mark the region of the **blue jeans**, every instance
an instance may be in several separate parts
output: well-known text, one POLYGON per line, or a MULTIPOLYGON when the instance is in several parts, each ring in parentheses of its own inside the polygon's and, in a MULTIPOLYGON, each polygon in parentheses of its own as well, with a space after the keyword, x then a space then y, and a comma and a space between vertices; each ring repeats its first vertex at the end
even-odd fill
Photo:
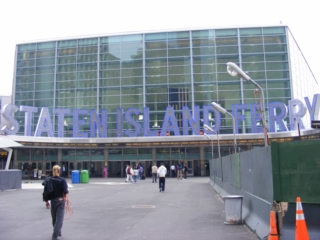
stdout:
POLYGON ((141 181, 142 178, 142 172, 139 172, 139 177, 141 181))
POLYGON ((135 182, 136 184, 138 176, 137 175, 133 175, 134 184, 135 182))
POLYGON ((156 182, 157 184, 157 173, 152 173, 152 182, 156 182))
POLYGON ((60 201, 60 198, 56 198, 51 200, 51 212, 53 229, 53 233, 52 238, 57 238, 60 234, 61 236, 61 231, 63 223, 64 215, 65 202, 62 197, 60 201))

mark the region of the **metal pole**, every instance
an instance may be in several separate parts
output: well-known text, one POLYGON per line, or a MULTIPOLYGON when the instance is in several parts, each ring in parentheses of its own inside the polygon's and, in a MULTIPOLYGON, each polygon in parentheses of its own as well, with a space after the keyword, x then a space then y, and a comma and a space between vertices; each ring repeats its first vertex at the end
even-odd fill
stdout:
POLYGON ((260 102, 261 108, 261 115, 264 131, 264 139, 265 147, 269 146, 268 145, 267 127, 266 125, 265 114, 264 115, 265 111, 264 98, 264 93, 260 85, 255 82, 255 81, 250 78, 249 81, 251 81, 259 90, 261 94, 260 102))
POLYGON ((234 141, 234 153, 236 153, 237 152, 236 147, 237 149, 236 136, 236 131, 235 120, 233 116, 233 115, 228 112, 225 113, 232 117, 233 123, 233 127, 234 141))

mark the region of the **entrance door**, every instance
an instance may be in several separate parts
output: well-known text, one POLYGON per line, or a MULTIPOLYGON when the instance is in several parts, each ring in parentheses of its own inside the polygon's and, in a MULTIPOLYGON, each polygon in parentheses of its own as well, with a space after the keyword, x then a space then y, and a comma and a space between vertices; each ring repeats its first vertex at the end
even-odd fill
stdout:
POLYGON ((194 160, 188 160, 187 162, 188 172, 187 176, 189 177, 190 176, 194 176, 193 161, 194 160))

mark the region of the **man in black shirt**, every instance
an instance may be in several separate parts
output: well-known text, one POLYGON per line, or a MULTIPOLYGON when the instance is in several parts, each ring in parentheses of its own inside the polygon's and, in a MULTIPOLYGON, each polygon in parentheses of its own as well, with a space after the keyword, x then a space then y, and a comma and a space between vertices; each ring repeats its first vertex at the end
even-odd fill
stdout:
POLYGON ((60 167, 59 165, 55 165, 52 170, 52 174, 53 176, 51 179, 53 190, 49 197, 51 201, 51 214, 52 218, 53 230, 52 240, 59 239, 60 239, 62 226, 63 225, 64 213, 65 204, 64 195, 69 193, 68 192, 68 186, 66 181, 64 178, 60 177, 60 167))

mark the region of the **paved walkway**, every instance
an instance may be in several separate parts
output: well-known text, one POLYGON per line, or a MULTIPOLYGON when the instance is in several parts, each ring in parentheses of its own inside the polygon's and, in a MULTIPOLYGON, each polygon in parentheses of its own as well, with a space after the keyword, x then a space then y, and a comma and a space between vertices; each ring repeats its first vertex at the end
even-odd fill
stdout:
MULTIPOLYGON (((179 180, 167 177, 165 192, 159 192, 158 185, 151 182, 150 178, 139 180, 137 184, 127 183, 121 178, 110 178, 106 179, 96 178, 90 179, 88 184, 71 184, 71 180, 67 179, 70 191, 69 198, 72 204, 74 212, 70 220, 65 220, 62 231, 62 240, 83 240, 87 239, 94 240, 130 240, 134 239, 159 240, 211 240, 215 239, 220 240, 257 240, 258 238, 253 232, 244 225, 224 225, 225 216, 223 201, 209 184, 209 177, 198 178, 194 177, 186 180, 179 180)), ((52 230, 50 212, 42 201, 42 191, 41 180, 24 180, 21 190, 0 191, 0 239, 20 240, 24 239, 51 240, 52 230)))

